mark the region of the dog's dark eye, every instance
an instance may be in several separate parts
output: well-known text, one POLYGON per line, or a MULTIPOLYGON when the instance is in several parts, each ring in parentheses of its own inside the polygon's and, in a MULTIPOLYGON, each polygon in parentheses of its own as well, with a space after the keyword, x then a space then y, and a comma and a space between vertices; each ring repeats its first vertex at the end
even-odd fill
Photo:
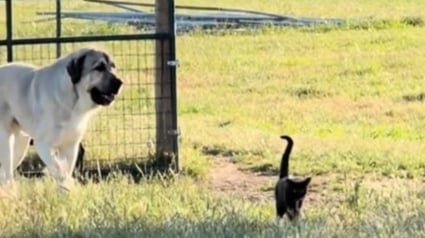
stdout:
POLYGON ((110 65, 112 68, 116 68, 116 66, 114 62, 111 62, 110 65))
POLYGON ((106 65, 102 63, 98 65, 94 68, 96 71, 105 71, 106 69, 106 65))

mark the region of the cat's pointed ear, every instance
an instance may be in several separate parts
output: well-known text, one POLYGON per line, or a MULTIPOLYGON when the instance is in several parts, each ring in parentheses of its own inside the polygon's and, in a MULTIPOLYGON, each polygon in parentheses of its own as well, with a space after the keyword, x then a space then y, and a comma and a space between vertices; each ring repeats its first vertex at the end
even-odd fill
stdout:
POLYGON ((304 181, 304 183, 307 187, 309 185, 311 181, 311 177, 307 177, 304 181))

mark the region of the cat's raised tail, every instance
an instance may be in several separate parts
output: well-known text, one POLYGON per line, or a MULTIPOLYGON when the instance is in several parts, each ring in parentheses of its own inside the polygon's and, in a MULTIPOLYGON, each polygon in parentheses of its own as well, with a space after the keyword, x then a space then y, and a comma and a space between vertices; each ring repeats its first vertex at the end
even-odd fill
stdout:
POLYGON ((289 176, 289 163, 290 155, 292 151, 293 145, 294 144, 293 140, 290 136, 286 135, 281 135, 280 138, 287 141, 287 145, 285 149, 281 159, 280 170, 279 179, 281 179, 289 176))

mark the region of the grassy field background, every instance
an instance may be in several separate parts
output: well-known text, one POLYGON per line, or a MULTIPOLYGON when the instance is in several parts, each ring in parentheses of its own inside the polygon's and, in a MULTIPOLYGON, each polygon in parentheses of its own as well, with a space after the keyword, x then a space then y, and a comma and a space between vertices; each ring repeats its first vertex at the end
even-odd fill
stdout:
MULTIPOLYGON (((368 21, 342 28, 296 29, 267 29, 242 33, 224 32, 215 35, 199 32, 177 37, 177 54, 181 66, 178 71, 179 117, 182 131, 181 160, 183 172, 171 181, 159 178, 146 179, 139 185, 131 184, 121 175, 109 182, 80 186, 68 196, 58 195, 51 180, 19 180, 19 198, 11 205, 8 200, 0 201, 0 237, 198 237, 202 234, 213 237, 423 237, 425 203, 423 190, 425 139, 425 110, 423 105, 425 80, 425 2, 419 0, 399 1, 344 1, 340 0, 310 1, 233 1, 216 1, 210 5, 260 10, 294 16, 363 19, 368 21), (304 217, 298 226, 287 224, 275 227, 271 187, 276 176, 281 152, 285 145, 279 138, 282 133, 293 136, 295 143, 291 165, 291 174, 303 176, 313 175, 312 189, 308 196, 304 217)), ((65 35, 122 33, 135 32, 134 29, 66 20, 65 35)), ((16 28, 16 37, 53 36, 52 23, 23 24, 16 28)), ((39 2, 30 8, 20 2, 15 13, 17 19, 32 19, 37 9, 54 10, 54 6, 39 2)), ((112 137, 116 140, 138 138, 130 128, 134 123, 143 124, 144 116, 132 118, 123 130, 126 135, 114 134, 114 129, 98 138, 112 137)), ((105 45, 112 49, 126 69, 150 67, 149 63, 136 64, 126 56, 125 47, 105 45)), ((64 1, 65 9, 112 10, 85 3, 64 1)), ((124 100, 104 114, 126 112, 140 108, 124 100)), ((129 146, 115 150, 119 153, 146 151, 144 147, 129 146)), ((176 4, 206 5, 204 1, 182 0, 176 4)), ((124 97, 133 98, 144 92, 127 90, 124 97)), ((139 42, 144 53, 149 53, 153 47, 139 42)), ((126 78, 132 79, 140 71, 126 71, 126 78)), ((4 32, 4 21, 0 17, 0 32, 4 32)), ((119 122, 112 122, 105 126, 119 127, 119 122)), ((55 49, 51 46, 51 56, 53 60, 55 49)), ((0 12, 5 4, 0 2, 0 12)))

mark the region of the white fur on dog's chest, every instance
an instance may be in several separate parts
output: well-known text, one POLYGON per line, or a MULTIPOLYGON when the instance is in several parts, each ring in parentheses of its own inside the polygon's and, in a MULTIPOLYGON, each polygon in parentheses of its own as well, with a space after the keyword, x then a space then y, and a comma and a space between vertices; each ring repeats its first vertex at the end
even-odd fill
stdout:
POLYGON ((37 130, 37 136, 33 139, 42 141, 54 147, 62 145, 68 145, 76 142, 76 138, 81 138, 85 130, 88 121, 84 118, 78 118, 76 117, 67 119, 56 122, 51 117, 47 116, 40 119, 45 121, 49 123, 37 124, 41 126, 37 130))
POLYGON ((75 138, 81 138, 86 128, 86 122, 80 120, 76 121, 72 121, 72 120, 67 122, 63 122, 58 125, 57 126, 56 130, 58 131, 57 137, 54 141, 55 144, 67 144, 75 142, 75 138))

